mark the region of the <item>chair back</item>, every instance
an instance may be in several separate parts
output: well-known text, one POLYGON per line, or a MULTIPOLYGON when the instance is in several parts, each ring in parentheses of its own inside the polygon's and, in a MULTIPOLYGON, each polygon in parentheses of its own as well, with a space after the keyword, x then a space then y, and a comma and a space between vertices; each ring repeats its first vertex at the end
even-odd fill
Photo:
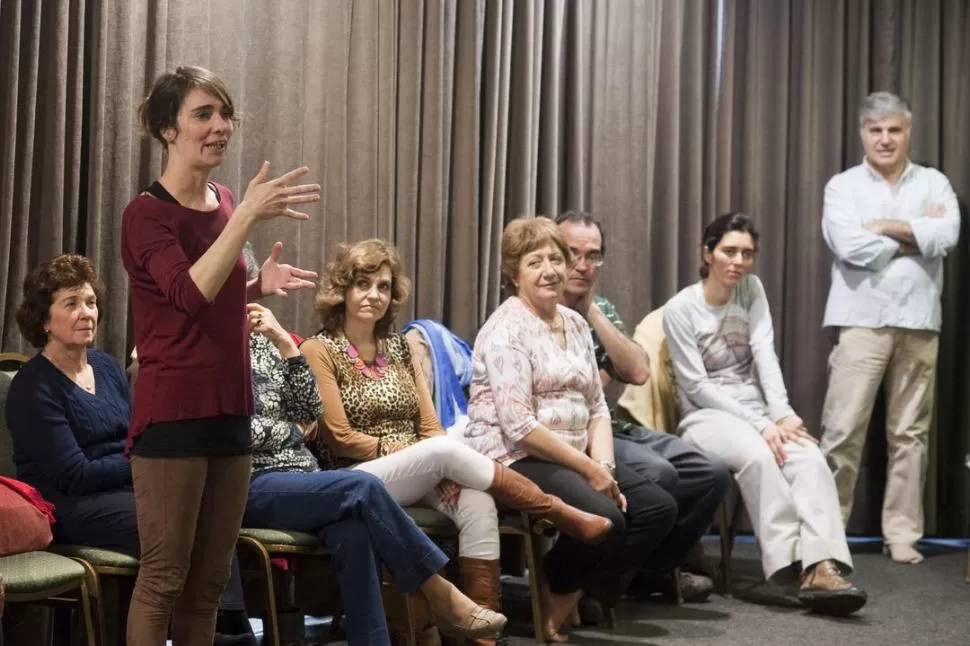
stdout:
POLYGON ((0 353, 0 475, 16 478, 16 470, 13 460, 13 449, 9 430, 7 426, 5 408, 10 385, 16 372, 29 358, 24 355, 16 353, 0 353))
POLYGON ((621 415, 642 426, 663 432, 676 432, 679 416, 677 401, 676 382, 670 359, 666 338, 663 329, 663 306, 649 313, 636 327, 633 338, 648 354, 651 370, 650 378, 647 383, 640 386, 630 384, 626 386, 617 402, 621 415))

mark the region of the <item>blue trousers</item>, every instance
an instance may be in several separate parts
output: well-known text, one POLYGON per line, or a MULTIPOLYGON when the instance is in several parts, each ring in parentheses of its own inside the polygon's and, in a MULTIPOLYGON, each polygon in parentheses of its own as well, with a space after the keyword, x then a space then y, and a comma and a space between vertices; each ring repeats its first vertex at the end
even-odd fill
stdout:
POLYGON ((720 502, 731 486, 732 477, 726 465, 718 459, 705 455, 674 434, 658 432, 647 428, 634 428, 627 434, 614 435, 614 451, 617 461, 621 461, 642 477, 653 481, 674 498, 678 507, 677 519, 673 528, 651 555, 645 565, 648 570, 666 572, 676 567, 707 530, 710 526, 720 502))
POLYGON ((446 564, 447 557, 415 524, 410 517, 388 494, 381 480, 367 473, 347 470, 312 472, 268 472, 255 475, 251 481, 243 526, 297 531, 315 534, 331 549, 346 616, 345 626, 349 643, 354 646, 390 644, 381 594, 381 564, 387 567, 402 592, 413 592, 446 564))

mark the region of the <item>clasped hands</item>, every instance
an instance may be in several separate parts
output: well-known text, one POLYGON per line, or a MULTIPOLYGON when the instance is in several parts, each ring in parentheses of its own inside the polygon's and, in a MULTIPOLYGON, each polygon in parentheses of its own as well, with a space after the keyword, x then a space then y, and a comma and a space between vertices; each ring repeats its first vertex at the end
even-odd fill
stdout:
POLYGON ((777 464, 781 466, 787 461, 783 445, 787 442, 793 442, 804 445, 818 444, 818 440, 808 432, 802 419, 794 414, 785 417, 767 426, 762 430, 761 434, 776 458, 777 464))
POLYGON ((587 480, 590 486, 599 493, 613 500, 621 511, 625 513, 627 509, 627 500, 620 490, 617 482, 612 473, 603 465, 590 459, 590 463, 583 475, 587 480))

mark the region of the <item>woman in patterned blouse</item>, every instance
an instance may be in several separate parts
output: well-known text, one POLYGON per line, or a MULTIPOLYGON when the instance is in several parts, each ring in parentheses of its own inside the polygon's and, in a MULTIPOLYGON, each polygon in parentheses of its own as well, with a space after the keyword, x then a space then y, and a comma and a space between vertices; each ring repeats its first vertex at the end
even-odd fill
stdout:
POLYGON ((563 536, 544 559, 543 603, 546 638, 550 641, 566 641, 559 629, 583 593, 609 606, 619 599, 638 569, 675 524, 677 504, 659 485, 642 477, 614 457, 610 417, 601 388, 589 325, 579 314, 560 304, 571 255, 562 234, 554 221, 539 217, 517 219, 507 226, 502 239, 502 274, 516 293, 496 309, 478 334, 473 353, 473 373, 465 440, 470 446, 521 474, 579 508, 612 519, 613 529, 606 540, 593 547, 563 536))
POLYGON ((612 527, 607 519, 580 511, 541 491, 535 484, 444 434, 438 421, 426 382, 403 336, 393 331, 395 314, 411 290, 395 249, 383 240, 374 239, 340 247, 335 260, 329 264, 316 301, 324 328, 301 346, 315 374, 324 406, 318 445, 323 463, 333 466, 349 466, 378 476, 399 504, 429 506, 450 517, 458 527, 464 589, 477 603, 497 610, 499 591, 499 539, 497 514, 493 498, 508 507, 529 512, 556 525, 562 532, 584 542, 596 542, 612 527))
POLYGON ((321 471, 303 440, 312 434, 321 406, 313 375, 290 335, 281 327, 270 310, 256 304, 248 304, 250 350, 254 393, 254 415, 251 419, 253 442, 253 471, 244 518, 244 526, 314 533, 332 550, 346 616, 345 625, 349 644, 390 644, 382 603, 379 561, 388 567, 402 592, 420 590, 426 595, 440 630, 468 639, 496 634, 506 622, 505 616, 481 607, 436 573, 448 560, 385 490, 380 480, 366 473, 343 470, 321 471))

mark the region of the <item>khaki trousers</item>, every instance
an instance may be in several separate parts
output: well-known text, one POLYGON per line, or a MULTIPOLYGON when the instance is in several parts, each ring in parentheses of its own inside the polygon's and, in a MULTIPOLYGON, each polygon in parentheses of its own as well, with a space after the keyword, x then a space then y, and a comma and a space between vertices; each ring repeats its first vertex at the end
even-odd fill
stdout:
POLYGON ((923 493, 927 467, 927 448, 932 412, 938 345, 938 332, 895 328, 875 328, 845 327, 840 329, 838 340, 829 357, 829 383, 823 410, 821 448, 833 471, 841 504, 843 520, 847 522, 851 512, 861 456, 878 390, 884 383, 887 404, 886 431, 888 450, 887 480, 882 513, 882 532, 887 544, 913 544, 924 535, 923 493))

